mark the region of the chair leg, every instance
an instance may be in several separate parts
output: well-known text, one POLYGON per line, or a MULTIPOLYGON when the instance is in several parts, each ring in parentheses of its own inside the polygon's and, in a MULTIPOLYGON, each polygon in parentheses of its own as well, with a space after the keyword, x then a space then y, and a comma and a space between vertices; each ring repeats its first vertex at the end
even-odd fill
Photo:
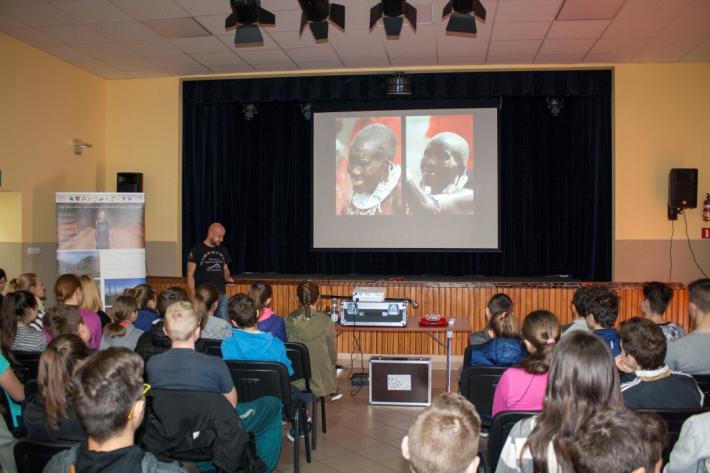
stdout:
POLYGON ((300 461, 299 457, 300 443, 297 433, 298 433, 298 427, 301 423, 300 418, 300 409, 296 409, 295 415, 292 424, 293 432, 294 436, 293 449, 293 455, 294 473, 299 473, 299 466, 300 461))
POLYGON ((303 413, 301 417, 301 421, 304 434, 304 439, 306 459, 306 463, 311 463, 311 458, 310 439, 307 430, 307 426, 308 422, 307 418, 306 409, 304 405, 303 409, 303 413))
POLYGON ((315 395, 311 393, 311 402, 312 422, 311 429, 312 427, 311 438, 311 446, 312 450, 316 450, 317 444, 317 432, 318 420, 317 403, 317 399, 315 395))
POLYGON ((325 397, 321 397, 320 399, 321 403, 321 412, 322 432, 326 434, 326 402, 325 397))

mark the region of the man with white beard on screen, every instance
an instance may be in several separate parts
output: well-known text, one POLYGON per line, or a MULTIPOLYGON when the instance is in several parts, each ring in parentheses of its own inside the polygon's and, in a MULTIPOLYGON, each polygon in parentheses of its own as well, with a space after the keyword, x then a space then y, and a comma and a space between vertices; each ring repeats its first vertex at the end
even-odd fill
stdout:
POLYGON ((410 213, 451 214, 455 215, 468 214, 473 214, 474 193, 472 186, 471 178, 467 172, 467 165, 469 158, 469 146, 465 139, 459 135, 451 132, 443 132, 436 135, 430 140, 425 149, 420 163, 421 175, 421 182, 417 183, 411 178, 407 180, 407 202, 410 213))

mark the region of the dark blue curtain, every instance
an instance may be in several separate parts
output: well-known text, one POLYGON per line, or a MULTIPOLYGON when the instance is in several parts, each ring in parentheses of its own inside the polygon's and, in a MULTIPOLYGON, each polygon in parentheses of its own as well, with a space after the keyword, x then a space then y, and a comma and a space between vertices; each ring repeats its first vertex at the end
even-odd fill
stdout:
POLYGON ((606 281, 611 279, 612 162, 611 157, 611 71, 565 71, 414 74, 412 96, 405 101, 386 96, 385 76, 375 75, 194 81, 183 82, 183 254, 203 237, 208 224, 220 220, 227 228, 225 243, 234 256, 233 271, 282 274, 471 276, 531 278, 563 274, 582 280, 606 281), (311 158, 312 136, 311 123, 303 118, 300 105, 309 102, 317 106, 391 102, 392 108, 422 104, 445 107, 458 100, 483 99, 500 104, 500 252, 343 252, 311 251, 311 158), (564 106, 559 117, 553 117, 547 110, 547 96, 563 97, 564 106), (242 109, 245 103, 256 103, 259 115, 252 121, 245 120, 242 109))

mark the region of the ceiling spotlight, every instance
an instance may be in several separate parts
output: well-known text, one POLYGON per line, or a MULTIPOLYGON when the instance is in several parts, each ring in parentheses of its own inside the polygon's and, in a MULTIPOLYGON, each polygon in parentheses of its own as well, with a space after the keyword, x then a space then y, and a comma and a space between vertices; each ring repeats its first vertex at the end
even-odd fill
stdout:
POLYGON ((562 98, 558 97, 547 97, 547 107, 551 115, 555 117, 559 116, 564 106, 564 102, 562 98))
POLYGON ((263 43, 263 39, 259 27, 265 25, 271 26, 275 25, 275 18, 274 14, 260 7, 260 0, 230 0, 230 5, 233 12, 225 19, 225 28, 231 28, 236 26, 235 40, 235 44, 263 43))
POLYGON ((316 40, 326 40, 328 37, 328 19, 343 31, 345 28, 345 8, 343 5, 332 3, 328 0, 298 0, 302 10, 300 32, 301 36, 307 23, 308 24, 316 40))
POLYGON ((475 17, 479 17, 480 19, 485 21, 486 15, 486 10, 479 0, 449 0, 443 10, 442 19, 450 15, 449 21, 445 31, 463 33, 469 33, 473 34, 477 32, 475 17))
POLYGON ((417 15, 417 9, 405 0, 379 0, 377 5, 373 6, 370 11, 370 29, 374 28, 378 20, 382 17, 387 36, 399 36, 403 25, 403 18, 407 19, 414 30, 416 31, 417 15))
POLYGON ((387 95, 412 95, 412 86, 411 77, 407 75, 397 74, 387 78, 386 83, 386 91, 387 95))

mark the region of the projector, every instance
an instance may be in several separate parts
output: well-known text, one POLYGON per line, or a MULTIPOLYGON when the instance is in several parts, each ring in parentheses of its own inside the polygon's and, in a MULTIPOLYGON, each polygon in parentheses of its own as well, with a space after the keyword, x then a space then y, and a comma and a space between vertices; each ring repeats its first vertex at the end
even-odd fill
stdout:
POLYGON ((353 300, 359 302, 384 302, 386 298, 385 295, 385 287, 357 287, 353 290, 352 297, 353 300))

